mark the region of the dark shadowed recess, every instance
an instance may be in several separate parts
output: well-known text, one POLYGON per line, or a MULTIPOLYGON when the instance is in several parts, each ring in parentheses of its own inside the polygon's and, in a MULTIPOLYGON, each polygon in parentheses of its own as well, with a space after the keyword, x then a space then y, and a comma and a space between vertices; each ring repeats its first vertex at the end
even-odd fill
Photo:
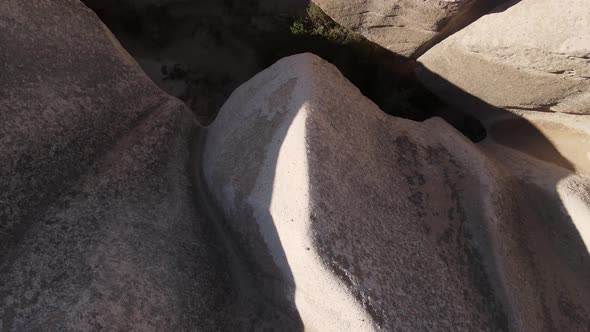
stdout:
MULTIPOLYGON (((414 75, 415 60, 395 54, 357 35, 350 41, 334 40, 321 35, 305 33, 299 34, 293 33, 292 24, 308 15, 309 0, 290 0, 286 1, 254 0, 246 1, 230 0, 178 1, 84 0, 85 4, 95 11, 142 67, 149 77, 165 91, 183 101, 191 108, 202 123, 209 124, 233 90, 259 72, 285 56, 306 52, 314 53, 336 65, 343 74, 386 113, 396 116, 421 121, 436 116, 440 116, 475 143, 486 137, 486 130, 477 119, 447 105, 424 87, 414 75)), ((452 26, 455 31, 477 18, 473 15, 459 22, 453 22, 452 26)), ((326 25, 337 26, 334 22, 322 13, 326 25)), ((483 14, 489 8, 483 6, 477 13, 483 14)), ((451 34, 445 30, 443 35, 451 34)))

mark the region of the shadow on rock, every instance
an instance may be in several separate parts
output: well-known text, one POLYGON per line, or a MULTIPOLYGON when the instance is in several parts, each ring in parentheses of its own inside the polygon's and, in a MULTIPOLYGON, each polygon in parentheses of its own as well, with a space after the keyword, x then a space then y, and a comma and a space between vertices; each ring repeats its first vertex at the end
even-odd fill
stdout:
MULTIPOLYGON (((572 164, 531 124, 517 134, 532 137, 543 154, 552 156, 553 165, 487 139, 475 145, 438 118, 417 122, 388 116, 371 103, 332 66, 311 54, 304 54, 283 59, 236 90, 208 130, 204 157, 205 179, 243 249, 254 257, 262 255, 259 262, 274 261, 278 270, 260 265, 262 280, 283 280, 305 326, 349 328, 421 329, 461 327, 465 329, 562 328, 586 326, 589 302, 579 294, 587 294, 590 263, 579 226, 585 215, 571 214, 576 205, 566 198, 576 194, 575 187, 588 187, 587 179, 571 174, 572 164), (573 315, 565 308, 576 308, 573 315)), ((467 97, 470 106, 461 111, 482 119, 483 127, 493 119, 515 117, 510 112, 490 106, 446 83, 448 94, 467 97)), ((431 75, 422 67, 418 75, 431 75)))

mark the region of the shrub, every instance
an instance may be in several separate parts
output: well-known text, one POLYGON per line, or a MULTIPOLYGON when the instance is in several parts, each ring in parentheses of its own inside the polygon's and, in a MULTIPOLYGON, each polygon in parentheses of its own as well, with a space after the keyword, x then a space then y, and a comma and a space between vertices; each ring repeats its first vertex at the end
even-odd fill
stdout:
POLYGON ((350 29, 337 24, 316 5, 311 2, 306 11, 306 16, 296 19, 290 26, 291 33, 298 35, 303 35, 318 36, 332 42, 346 45, 355 42, 362 42, 364 38, 354 32, 350 29))

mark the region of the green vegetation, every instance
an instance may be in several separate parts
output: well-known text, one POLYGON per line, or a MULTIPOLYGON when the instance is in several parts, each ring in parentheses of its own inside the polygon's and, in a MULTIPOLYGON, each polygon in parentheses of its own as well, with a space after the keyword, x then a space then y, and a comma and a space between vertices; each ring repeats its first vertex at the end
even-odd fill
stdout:
POLYGON ((344 45, 355 43, 363 42, 364 38, 358 34, 354 33, 351 29, 343 27, 337 24, 332 20, 315 4, 311 3, 306 11, 306 16, 297 19, 291 24, 290 29, 291 33, 295 35, 303 35, 318 36, 332 42, 344 45))
POLYGON ((336 23, 317 6, 311 3, 303 16, 294 18, 285 24, 284 28, 264 36, 260 39, 257 47, 263 66, 268 66, 286 56, 306 52, 311 52, 336 65, 345 77, 358 87, 364 95, 371 99, 386 113, 416 120, 423 120, 433 115, 423 110, 435 108, 420 105, 426 90, 421 87, 413 75, 413 62, 406 58, 396 55, 369 41, 350 29, 341 26, 336 23))

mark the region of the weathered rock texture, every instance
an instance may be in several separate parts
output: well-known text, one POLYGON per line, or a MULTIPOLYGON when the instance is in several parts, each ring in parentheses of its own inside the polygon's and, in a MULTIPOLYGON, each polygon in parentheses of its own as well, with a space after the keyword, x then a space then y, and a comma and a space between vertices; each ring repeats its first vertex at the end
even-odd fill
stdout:
MULTIPOLYGON (((202 129, 185 106, 156 88, 91 11, 73 0, 3 0, 0 4, 0 151, 0 331, 27 331, 134 330, 141 331, 330 330, 483 330, 520 329, 535 330, 589 330, 590 261, 588 254, 590 209, 590 178, 568 172, 569 161, 561 157, 540 159, 491 142, 476 146, 438 118, 421 123, 386 116, 326 62, 310 54, 286 58, 236 90, 207 134, 203 153, 202 129)), ((552 144, 541 139, 539 150, 551 153, 552 144)))
POLYGON ((490 9, 506 0, 352 0, 348 1, 334 0, 312 0, 316 4, 338 23, 360 33, 370 40, 398 54, 410 57, 417 57, 429 48, 452 33, 469 24, 490 9))
MULTIPOLYGON (((269 285, 280 283, 294 295, 293 301, 306 328, 314 330, 507 330, 584 330, 590 328, 590 258, 588 254, 590 209, 590 178, 573 174, 563 168, 494 143, 475 145, 440 119, 435 118, 422 123, 387 116, 357 90, 334 67, 310 53, 283 59, 236 90, 208 130, 203 160, 205 179, 226 220, 229 231, 262 271, 261 276, 269 285)), ((551 142, 540 140, 543 149, 551 150, 551 142)))
MULTIPOLYGON (((498 107, 513 109, 523 109, 581 114, 590 114, 590 2, 581 0, 523 0, 506 7, 501 7, 448 38, 420 57, 419 61, 431 72, 435 73, 464 91, 498 107)), ((444 85, 433 84, 432 75, 422 75, 423 81, 443 98, 447 96, 448 102, 460 104, 464 101, 449 96, 444 85)))
POLYGON ((77 331, 108 330, 143 331, 246 330, 253 325, 298 326, 295 320, 281 320, 274 307, 266 305, 255 292, 242 296, 227 268, 226 254, 216 240, 195 198, 199 183, 192 184, 193 165, 190 146, 198 127, 190 111, 179 101, 166 95, 151 82, 92 12, 75 0, 2 0, 0 6, 0 167, 0 331, 77 331))

